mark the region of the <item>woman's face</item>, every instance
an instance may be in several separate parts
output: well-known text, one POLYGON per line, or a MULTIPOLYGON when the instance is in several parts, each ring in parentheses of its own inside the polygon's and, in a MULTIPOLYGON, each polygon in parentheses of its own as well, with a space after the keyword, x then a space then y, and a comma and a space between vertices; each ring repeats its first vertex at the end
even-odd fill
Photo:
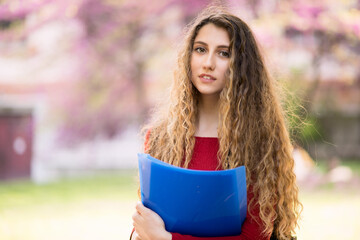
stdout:
POLYGON ((191 58, 191 62, 192 82, 198 91, 203 95, 219 95, 225 85, 227 78, 227 74, 229 69, 230 53, 229 47, 230 43, 228 32, 223 28, 217 26, 211 23, 209 23, 202 27, 199 31, 194 41, 193 50, 191 58))

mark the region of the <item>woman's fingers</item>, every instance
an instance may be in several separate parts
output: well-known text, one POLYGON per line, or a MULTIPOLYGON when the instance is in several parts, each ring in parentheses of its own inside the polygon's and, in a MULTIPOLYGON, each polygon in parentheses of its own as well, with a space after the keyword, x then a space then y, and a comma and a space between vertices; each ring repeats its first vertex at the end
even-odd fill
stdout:
POLYGON ((152 211, 151 210, 145 207, 141 202, 137 202, 136 206, 136 210, 141 214, 139 215, 148 214, 152 211))
POLYGON ((135 227, 143 221, 143 217, 139 214, 140 213, 136 211, 132 216, 133 224, 134 228, 135 227))
POLYGON ((133 225, 135 228, 135 230, 140 239, 171 239, 171 234, 166 231, 164 222, 160 216, 157 213, 146 207, 139 201, 136 205, 136 210, 132 217, 133 221, 133 225))
POLYGON ((140 236, 138 235, 136 231, 134 231, 133 235, 131 240, 141 240, 140 236))
POLYGON ((136 210, 140 215, 142 217, 145 219, 149 219, 149 218, 158 220, 158 219, 162 221, 162 220, 158 214, 152 210, 146 207, 140 202, 139 201, 136 205, 136 210))

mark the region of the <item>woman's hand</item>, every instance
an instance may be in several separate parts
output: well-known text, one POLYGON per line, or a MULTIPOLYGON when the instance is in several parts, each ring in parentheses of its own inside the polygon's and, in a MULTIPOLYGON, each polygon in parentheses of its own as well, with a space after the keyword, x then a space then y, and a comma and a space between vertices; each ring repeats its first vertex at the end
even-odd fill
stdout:
POLYGON ((139 201, 136 206, 136 211, 133 215, 132 220, 133 218, 133 226, 135 227, 135 231, 137 235, 135 239, 148 240, 171 240, 173 235, 165 230, 165 226, 164 222, 158 214, 146 207, 139 201))

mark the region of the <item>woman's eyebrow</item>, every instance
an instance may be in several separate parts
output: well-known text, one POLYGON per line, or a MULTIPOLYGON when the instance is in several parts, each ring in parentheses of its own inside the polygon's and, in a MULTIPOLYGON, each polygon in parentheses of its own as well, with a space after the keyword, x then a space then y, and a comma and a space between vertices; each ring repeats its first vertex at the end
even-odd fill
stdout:
MULTIPOLYGON (((195 44, 193 45, 198 44, 199 44, 203 45, 208 46, 208 44, 202 41, 197 41, 193 43, 195 44)), ((227 45, 220 45, 216 47, 219 48, 225 48, 229 49, 229 46, 227 45)))

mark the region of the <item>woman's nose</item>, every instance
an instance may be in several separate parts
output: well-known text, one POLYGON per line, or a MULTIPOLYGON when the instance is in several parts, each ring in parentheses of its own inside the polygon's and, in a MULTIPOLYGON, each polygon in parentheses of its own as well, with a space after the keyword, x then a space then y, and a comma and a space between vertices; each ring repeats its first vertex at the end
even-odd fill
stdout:
POLYGON ((214 70, 216 65, 215 60, 215 56, 213 54, 210 54, 206 55, 206 56, 203 63, 203 68, 205 69, 214 70))

